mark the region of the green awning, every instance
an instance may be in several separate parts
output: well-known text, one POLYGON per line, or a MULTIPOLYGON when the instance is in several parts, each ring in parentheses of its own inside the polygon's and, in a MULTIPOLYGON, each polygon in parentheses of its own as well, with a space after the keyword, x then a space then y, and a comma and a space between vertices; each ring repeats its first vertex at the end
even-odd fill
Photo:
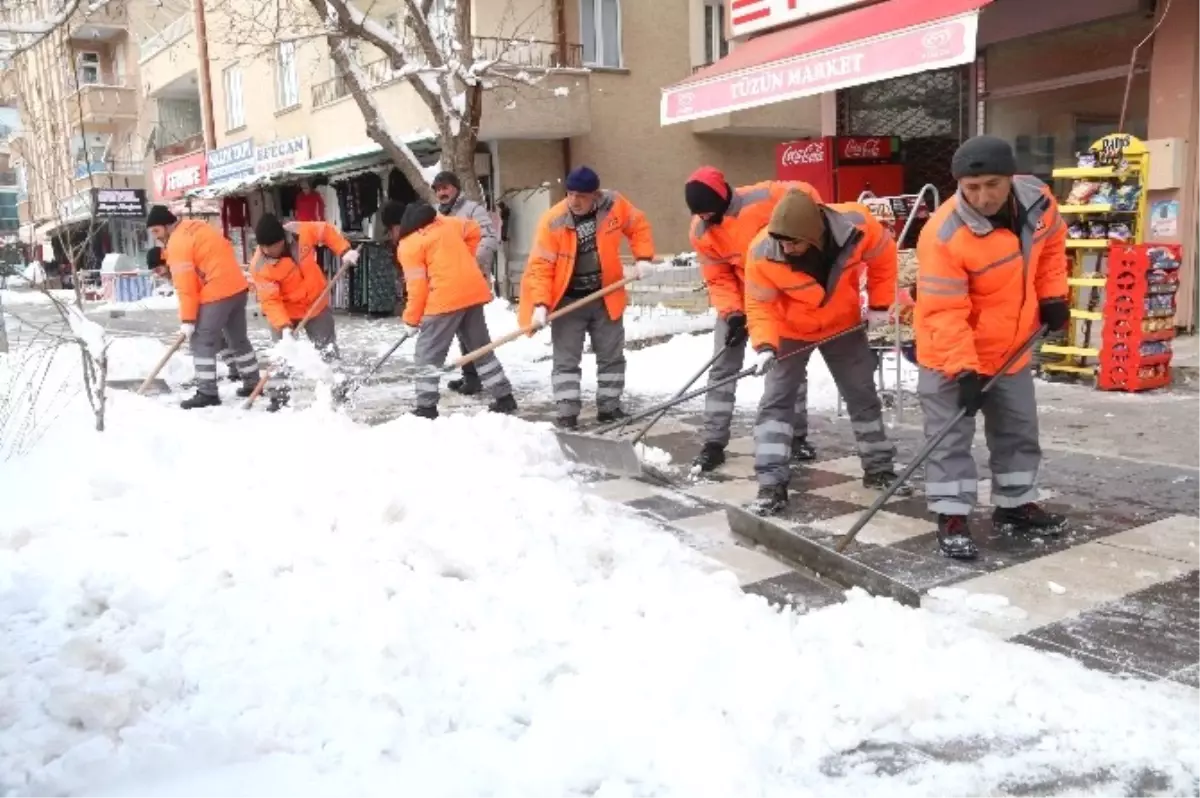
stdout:
MULTIPOLYGON (((323 157, 314 159, 287 170, 289 175, 297 177, 323 175, 331 177, 343 173, 367 170, 388 161, 388 156, 379 144, 370 144, 350 150, 329 154, 323 157)), ((440 151, 435 138, 428 138, 414 138, 405 142, 423 166, 432 165, 440 156, 440 151)))

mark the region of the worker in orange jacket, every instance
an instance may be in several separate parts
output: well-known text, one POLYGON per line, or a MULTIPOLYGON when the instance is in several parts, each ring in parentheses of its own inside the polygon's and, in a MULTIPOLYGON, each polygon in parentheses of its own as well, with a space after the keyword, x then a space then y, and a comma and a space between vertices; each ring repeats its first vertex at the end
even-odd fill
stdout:
MULTIPOLYGON (((406 334, 417 336, 415 362, 426 369, 415 381, 417 406, 413 414, 430 419, 438 418, 440 372, 455 337, 470 352, 491 342, 483 307, 493 299, 488 281, 478 267, 475 254, 482 237, 479 225, 470 219, 439 215, 431 205, 420 200, 404 208, 395 202, 386 202, 381 211, 381 218, 397 248, 397 259, 403 271, 409 297, 402 316, 406 334)), ((492 412, 511 414, 517 409, 511 386, 495 353, 489 353, 474 361, 482 385, 494 397, 488 408, 492 412)))
MULTIPOLYGON (((635 274, 640 278, 653 271, 654 246, 650 224, 643 213, 617 191, 601 190, 597 173, 585 165, 572 170, 565 180, 567 196, 541 217, 521 285, 519 319, 521 326, 544 326, 551 310, 575 301, 625 277, 620 254, 621 238, 627 239, 635 259, 635 274)), ((565 429, 576 429, 582 405, 581 367, 585 336, 589 337, 597 364, 597 420, 602 424, 627 417, 620 404, 625 382, 624 330, 623 319, 628 293, 622 288, 555 321, 551 328, 553 359, 551 379, 556 408, 556 426, 565 429)))
POLYGON ((249 284, 237 260, 231 243, 218 231, 203 221, 192 219, 181 221, 164 205, 153 205, 147 218, 148 234, 165 248, 165 257, 179 301, 180 331, 190 343, 196 377, 196 394, 180 404, 185 410, 222 404, 217 387, 217 357, 224 341, 233 354, 232 358, 243 384, 237 395, 248 396, 259 380, 259 365, 247 333, 246 312, 249 284))
MULTIPOLYGON (((795 354, 801 347, 856 327, 863 321, 859 286, 865 270, 869 307, 866 320, 871 327, 886 324, 895 297, 896 267, 896 242, 863 205, 856 203, 821 205, 805 192, 792 190, 779 201, 767 225, 751 242, 745 269, 747 321, 751 343, 756 353, 756 373, 767 375, 755 427, 755 470, 760 490, 750 509, 767 516, 781 512, 787 505, 795 393, 805 376, 809 353, 795 354)), ((895 446, 887 439, 874 377, 877 362, 862 328, 821 345, 820 352, 841 394, 845 397, 867 488, 883 489, 895 480, 894 466, 895 446)), ((911 489, 904 485, 898 494, 911 496, 911 489)))
MULTIPOLYGON (((692 250, 696 253, 712 305, 719 315, 714 330, 714 355, 722 353, 709 370, 708 381, 710 386, 742 370, 748 336, 746 326, 744 261, 751 241, 767 224, 776 205, 789 190, 801 190, 820 203, 819 193, 809 184, 801 182, 767 181, 733 189, 719 170, 709 165, 695 170, 685 185, 685 200, 693 216, 690 235, 692 250)), ((710 390, 706 395, 704 443, 692 466, 700 472, 712 471, 724 463, 736 398, 736 382, 710 390)), ((798 462, 813 461, 817 453, 807 439, 807 381, 805 377, 797 391, 793 423, 792 460, 798 462)))
POLYGON ((918 244, 918 276, 914 327, 919 367, 918 390, 924 414, 926 435, 933 436, 962 407, 967 413, 924 464, 929 509, 938 516, 938 541, 943 555, 971 560, 978 554, 967 519, 977 499, 978 479, 972 452, 976 412, 983 410, 990 458, 994 530, 1010 533, 1055 537, 1066 528, 1066 519, 1037 505, 1037 477, 1041 462, 1036 401, 1029 353, 1019 359, 985 395, 981 389, 1042 322, 1054 330, 1064 329, 1069 321, 1065 226, 1050 188, 1032 176, 1016 176, 1016 158, 1007 140, 982 135, 964 142, 952 157, 951 169, 959 190, 934 213, 921 232, 918 244))
MULTIPOLYGON (((274 214, 264 213, 255 227, 257 249, 252 258, 250 271, 257 293, 259 304, 271 328, 272 340, 291 339, 295 327, 312 311, 303 331, 325 361, 331 360, 337 356, 335 324, 326 289, 327 280, 317 261, 316 250, 318 246, 326 247, 352 266, 357 263, 358 254, 335 227, 325 222, 290 222, 285 225, 274 214)), ((290 398, 290 370, 284 363, 273 372, 268 388, 269 412, 278 411, 290 398)))

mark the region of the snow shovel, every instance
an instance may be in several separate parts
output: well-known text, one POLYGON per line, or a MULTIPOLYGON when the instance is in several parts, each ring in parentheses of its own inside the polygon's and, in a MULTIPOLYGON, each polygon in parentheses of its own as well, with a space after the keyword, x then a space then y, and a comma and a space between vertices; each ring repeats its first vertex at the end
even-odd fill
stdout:
MULTIPOLYGON (((725 353, 730 346, 726 343, 710 360, 706 362, 672 398, 677 398, 687 392, 725 353)), ((630 441, 631 445, 636 446, 646 435, 653 426, 665 415, 669 408, 664 408, 647 423, 630 441)), ((621 429, 629 423, 627 419, 621 429)))
MULTIPOLYGON (((665 411, 718 388, 738 381, 755 373, 756 367, 750 366, 734 374, 702 387, 687 391, 659 404, 634 414, 627 418, 600 427, 588 433, 558 433, 559 441, 565 454, 572 460, 620 475, 637 478, 643 475, 643 468, 631 441, 603 438, 599 436, 643 419, 658 415, 665 411)), ((780 361, 810 351, 842 336, 862 330, 865 325, 860 324, 816 342, 807 345, 780 357, 780 361)))
POLYGON ((411 336, 407 333, 403 333, 389 349, 384 352, 363 376, 352 381, 349 380, 334 388, 332 392, 334 400, 338 402, 344 402, 368 380, 376 374, 385 363, 411 336))
MULTIPOLYGON (((326 281, 326 285, 319 296, 311 303, 305 315, 301 320, 294 331, 294 335, 298 338, 313 315, 316 308, 329 294, 334 286, 351 265, 349 262, 343 261, 339 268, 332 278, 326 281)), ((254 402, 264 389, 273 373, 272 371, 264 369, 262 375, 251 393, 243 404, 242 409, 249 410, 254 402)))
POLYGON ((136 387, 136 395, 144 395, 148 391, 153 394, 167 393, 171 390, 165 380, 156 377, 186 340, 186 336, 180 333, 176 337, 162 357, 153 368, 150 374, 143 380, 113 380, 105 382, 107 386, 118 390, 132 390, 136 387))
MULTIPOLYGON (((913 473, 930 455, 965 415, 965 410, 960 410, 922 447, 903 471, 860 517, 831 549, 771 520, 757 516, 739 508, 727 508, 727 518, 733 531, 781 554, 847 587, 859 587, 875 595, 890 597, 907 606, 920 606, 920 595, 918 591, 843 553, 857 535, 913 473)), ((983 388, 984 393, 1023 356, 1049 328, 1042 324, 999 369, 983 388)))

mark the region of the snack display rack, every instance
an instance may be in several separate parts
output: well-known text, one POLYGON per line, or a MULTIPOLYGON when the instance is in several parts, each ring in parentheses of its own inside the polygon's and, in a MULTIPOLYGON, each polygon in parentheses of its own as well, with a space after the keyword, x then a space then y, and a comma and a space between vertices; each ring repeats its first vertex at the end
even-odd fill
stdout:
POLYGON ((1143 242, 1143 221, 1146 217, 1144 188, 1150 160, 1145 144, 1129 134, 1111 134, 1096 141, 1087 152, 1080 154, 1076 166, 1053 170, 1055 180, 1072 181, 1069 191, 1058 208, 1068 226, 1067 249, 1070 271, 1068 278, 1071 321, 1064 336, 1049 338, 1039 348, 1040 371, 1095 378, 1104 359, 1111 300, 1112 252, 1120 252, 1143 242), (1093 328, 1098 322, 1104 330, 1095 336, 1093 328))
POLYGON ((1108 258, 1109 268, 1099 369, 1097 375, 1097 389, 1134 392, 1168 386, 1171 381, 1170 363, 1175 329, 1176 295, 1179 288, 1179 269, 1182 259, 1182 246, 1174 244, 1152 244, 1110 245, 1108 258))

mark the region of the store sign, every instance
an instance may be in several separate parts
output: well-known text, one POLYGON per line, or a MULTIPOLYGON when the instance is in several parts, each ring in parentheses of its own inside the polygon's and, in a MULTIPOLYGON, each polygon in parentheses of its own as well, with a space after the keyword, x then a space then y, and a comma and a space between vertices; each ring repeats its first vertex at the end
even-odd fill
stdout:
POLYGON ((837 141, 839 162, 861 160, 882 160, 890 158, 893 154, 891 137, 839 137, 837 141))
POLYGON ((207 164, 208 182, 213 183, 244 178, 254 173, 256 153, 252 137, 207 152, 207 164))
POLYGON ((60 221, 66 221, 85 216, 92 207, 92 198, 89 190, 83 190, 68 198, 59 202, 60 221))
POLYGON ((872 39, 856 41, 839 47, 775 62, 704 80, 676 85, 663 90, 660 111, 660 124, 667 125, 757 107, 892 78, 966 64, 974 60, 978 13, 972 13, 949 20, 941 20, 872 39))
POLYGON ((255 172, 260 173, 274 172, 294 166, 309 160, 309 143, 306 135, 289 139, 275 141, 257 147, 255 153, 256 160, 255 167, 255 172))
POLYGON ((207 163, 204 151, 198 151, 177 159, 156 166, 153 171, 153 180, 156 199, 169 200, 181 198, 189 190, 204 186, 207 181, 207 163))
POLYGON ((798 22, 811 17, 844 11, 850 8, 862 5, 875 0, 729 0, 729 9, 730 31, 733 38, 739 38, 748 34, 798 22))
POLYGON ((147 213, 147 200, 146 193, 143 189, 111 188, 93 188, 91 192, 93 216, 99 218, 105 217, 112 218, 144 218, 147 213))

